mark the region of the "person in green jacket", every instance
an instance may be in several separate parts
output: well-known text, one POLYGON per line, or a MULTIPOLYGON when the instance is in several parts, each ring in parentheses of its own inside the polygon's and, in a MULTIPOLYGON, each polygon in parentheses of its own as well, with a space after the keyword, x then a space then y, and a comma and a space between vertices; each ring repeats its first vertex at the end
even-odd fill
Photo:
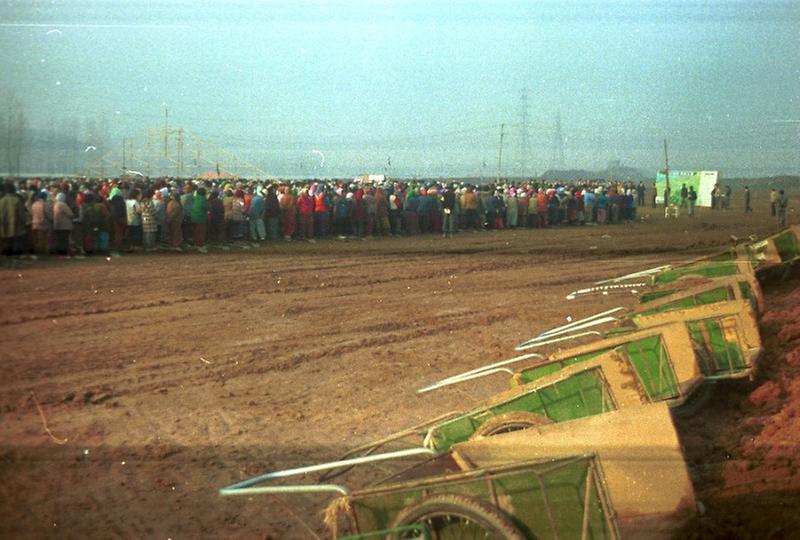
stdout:
POLYGON ((206 237, 206 230, 209 212, 209 204, 206 198, 206 193, 205 188, 199 188, 196 193, 194 199, 191 209, 191 220, 193 227, 193 234, 195 246, 201 251, 205 250, 204 246, 206 237))

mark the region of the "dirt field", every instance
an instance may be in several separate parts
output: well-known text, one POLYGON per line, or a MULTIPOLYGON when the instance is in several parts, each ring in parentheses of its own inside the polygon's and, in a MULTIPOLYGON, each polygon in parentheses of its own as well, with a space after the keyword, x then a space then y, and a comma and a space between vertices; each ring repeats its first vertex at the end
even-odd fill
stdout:
MULTIPOLYGON (((312 536, 273 498, 220 498, 217 489, 252 474, 340 457, 345 450, 451 410, 466 409, 506 386, 504 376, 419 397, 414 389, 440 378, 513 355, 513 346, 536 332, 614 305, 635 303, 631 296, 594 297, 591 301, 566 301, 565 294, 592 281, 669 262, 681 262, 728 247, 731 233, 743 238, 775 232, 774 224, 760 206, 755 214, 701 211, 695 220, 666 221, 657 215, 635 225, 465 233, 449 241, 436 237, 281 244, 239 251, 124 256, 110 259, 26 261, 15 270, 2 270, 0 422, 0 536, 7 538, 222 538, 307 538, 312 536)), ((757 381, 722 387, 704 416, 678 424, 698 494, 708 511, 684 532, 689 536, 789 537, 798 525, 799 492, 800 372, 800 280, 770 286, 762 329, 769 352, 757 381)), ((321 536, 320 498, 287 499, 321 536)))

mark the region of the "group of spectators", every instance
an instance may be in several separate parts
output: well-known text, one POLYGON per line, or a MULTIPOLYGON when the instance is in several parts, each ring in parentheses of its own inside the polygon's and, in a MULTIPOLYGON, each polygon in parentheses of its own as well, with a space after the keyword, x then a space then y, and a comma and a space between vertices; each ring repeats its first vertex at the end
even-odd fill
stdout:
POLYGON ((6 255, 87 254, 126 250, 185 249, 189 246, 204 252, 208 243, 310 240, 335 236, 339 238, 431 234, 450 236, 459 231, 513 228, 542 228, 555 226, 630 222, 636 219, 637 207, 645 205, 645 185, 611 181, 587 180, 570 183, 553 182, 505 183, 481 186, 443 182, 394 181, 373 185, 343 181, 269 182, 254 180, 187 180, 170 178, 60 179, 6 181, 0 201, 0 242, 6 255))

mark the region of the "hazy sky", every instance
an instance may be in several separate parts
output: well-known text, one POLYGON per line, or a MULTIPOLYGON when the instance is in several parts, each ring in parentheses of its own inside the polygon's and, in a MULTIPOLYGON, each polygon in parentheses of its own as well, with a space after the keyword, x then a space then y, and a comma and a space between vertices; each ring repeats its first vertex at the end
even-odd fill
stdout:
POLYGON ((720 169, 727 176, 800 171, 800 2, 717 1, 460 2, 228 2, 100 0, 34 2, 5 0, 0 8, 0 92, 14 92, 23 99, 32 127, 65 126, 70 118, 107 120, 113 144, 164 125, 164 102, 168 105, 169 123, 252 161, 271 174, 339 175, 386 171, 396 175, 497 174, 500 126, 506 123, 503 150, 503 174, 519 173, 527 155, 528 173, 541 172, 559 162, 555 117, 560 113, 564 167, 604 168, 611 159, 652 171, 663 166, 663 139, 669 139, 671 168, 720 169), (528 152, 523 153, 522 92, 527 88, 528 152))

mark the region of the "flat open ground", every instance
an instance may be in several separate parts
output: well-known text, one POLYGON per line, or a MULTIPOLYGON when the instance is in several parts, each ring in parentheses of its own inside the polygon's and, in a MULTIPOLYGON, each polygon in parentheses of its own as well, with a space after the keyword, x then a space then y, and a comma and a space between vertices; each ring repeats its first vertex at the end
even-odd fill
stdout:
MULTIPOLYGON (((670 262, 680 262, 727 248, 731 236, 765 235, 777 229, 761 206, 755 214, 701 210, 698 218, 665 221, 656 212, 642 224, 461 234, 451 240, 432 237, 280 244, 245 250, 125 256, 110 259, 25 261, 15 270, 2 270, 0 318, 0 537, 9 537, 308 538, 311 534, 272 498, 220 498, 220 487, 261 472, 337 458, 346 450, 445 412, 470 407, 506 386, 504 376, 419 397, 414 389, 440 378, 513 355, 513 346, 537 332, 609 306, 634 304, 631 295, 594 297, 591 301, 565 301, 567 292, 601 279, 670 262)), ((769 288, 763 330, 769 364, 756 381, 729 386, 702 417, 678 424, 699 495, 710 511, 685 534, 737 531, 760 537, 797 531, 798 478, 796 468, 800 389, 792 379, 800 330, 786 332, 799 313, 800 285, 791 280, 769 288)), ((322 535, 320 498, 287 499, 287 503, 322 535)))

